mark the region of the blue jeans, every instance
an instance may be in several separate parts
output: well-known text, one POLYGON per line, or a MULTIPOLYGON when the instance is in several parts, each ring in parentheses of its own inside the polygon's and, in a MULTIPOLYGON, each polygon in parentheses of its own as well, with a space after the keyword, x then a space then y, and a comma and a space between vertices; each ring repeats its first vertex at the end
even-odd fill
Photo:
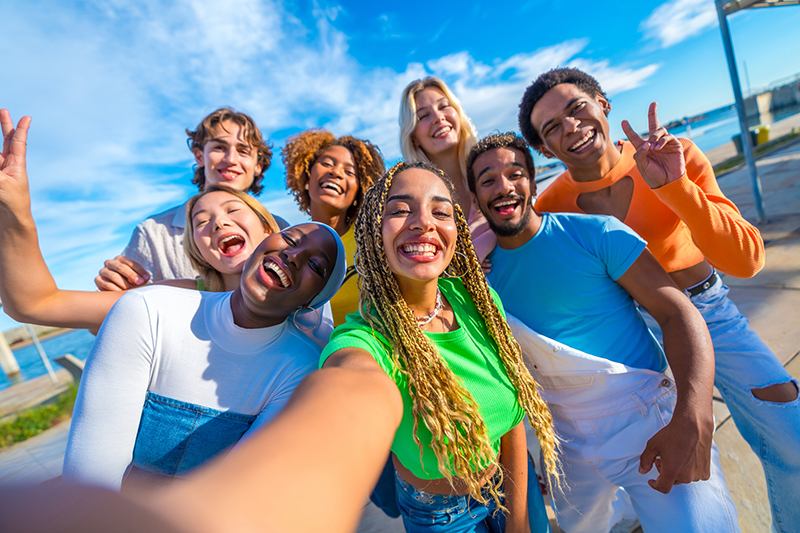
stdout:
MULTIPOLYGON (((689 298, 705 319, 712 339, 715 353, 715 384, 722 396, 738 430, 759 458, 765 474, 774 530, 780 532, 798 531, 800 527, 800 406, 800 397, 789 403, 774 403, 757 399, 750 390, 792 381, 797 383, 758 336, 749 326, 749 322, 727 296, 729 289, 720 280, 715 285, 699 295, 689 298)), ((644 315, 651 329, 660 337, 660 332, 651 317, 644 315)))
POLYGON ((148 391, 146 398, 133 453, 132 465, 141 470, 163 476, 182 476, 236 444, 250 427, 256 416, 222 411, 165 397, 148 391))
MULTIPOLYGON (((407 532, 457 532, 502 533, 505 528, 505 517, 501 511, 492 516, 496 505, 490 500, 487 506, 468 496, 443 496, 420 491, 403 480, 396 473, 390 459, 371 498, 375 504, 375 493, 383 493, 385 503, 387 499, 386 483, 390 474, 394 479, 395 499, 394 503, 399 515, 403 516, 404 525, 407 532)), ((532 461, 529 455, 528 470, 528 510, 531 533, 550 533, 551 531, 535 469, 532 461)))

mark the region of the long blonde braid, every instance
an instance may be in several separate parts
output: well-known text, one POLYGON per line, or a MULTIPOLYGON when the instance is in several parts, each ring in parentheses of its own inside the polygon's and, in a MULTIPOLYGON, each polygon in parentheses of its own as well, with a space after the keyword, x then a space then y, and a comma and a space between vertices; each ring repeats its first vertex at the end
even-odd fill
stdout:
MULTIPOLYGON (((435 346, 418 326, 412 311, 406 304, 387 262, 381 233, 384 205, 394 177, 408 168, 423 168, 443 180, 453 198, 458 235, 455 254, 448 269, 450 275, 463 272, 462 280, 486 324, 487 330, 498 346, 498 353, 517 392, 517 396, 540 440, 547 469, 557 484, 560 477, 557 456, 558 446, 549 409, 538 393, 537 385, 524 365, 519 347, 493 299, 473 248, 468 225, 456 200, 452 183, 442 171, 426 163, 409 164, 401 162, 385 173, 365 195, 365 202, 355 222, 355 237, 358 249, 356 256, 356 269, 369 274, 362 276, 359 307, 362 317, 376 330, 392 342, 393 367, 407 378, 413 404, 414 438, 422 453, 422 446, 417 435, 419 417, 432 434, 431 448, 436 455, 440 472, 452 483, 454 476, 465 480, 471 496, 483 502, 479 473, 483 466, 497 465, 497 460, 489 441, 487 429, 473 398, 440 356, 435 346)), ((490 484, 489 493, 500 505, 501 468, 498 484, 490 484)))

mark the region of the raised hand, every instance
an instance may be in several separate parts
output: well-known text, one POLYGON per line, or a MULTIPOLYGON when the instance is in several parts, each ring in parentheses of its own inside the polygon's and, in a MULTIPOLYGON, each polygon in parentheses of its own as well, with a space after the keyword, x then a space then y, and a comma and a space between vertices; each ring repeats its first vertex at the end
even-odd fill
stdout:
POLYGON ((137 262, 120 254, 113 259, 105 261, 104 266, 95 279, 96 286, 102 291, 122 291, 141 286, 147 283, 150 277, 146 270, 137 262))
POLYGON ((660 127, 656 112, 658 103, 652 102, 648 113, 649 135, 646 140, 641 138, 631 127, 627 120, 622 121, 622 129, 636 150, 634 157, 640 173, 651 188, 658 188, 668 184, 680 178, 685 172, 685 162, 682 145, 674 135, 669 134, 665 128, 660 127))
POLYGON ((9 111, 5 109, 0 109, 0 124, 3 136, 3 149, 0 158, 0 213, 14 217, 22 213, 30 213, 30 199, 26 167, 26 151, 27 133, 32 119, 27 116, 21 118, 15 130, 9 111))

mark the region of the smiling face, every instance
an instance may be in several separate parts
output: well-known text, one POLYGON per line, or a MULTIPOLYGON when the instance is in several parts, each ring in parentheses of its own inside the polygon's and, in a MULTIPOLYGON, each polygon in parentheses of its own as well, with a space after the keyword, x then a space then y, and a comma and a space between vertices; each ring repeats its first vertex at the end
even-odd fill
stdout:
POLYGON ((204 259, 215 269, 223 274, 240 273, 250 255, 269 232, 255 212, 241 200, 230 194, 223 191, 215 191, 202 196, 193 206, 191 218, 191 226, 196 247, 204 259))
POLYGON ((461 126, 459 116, 452 104, 442 91, 435 87, 427 87, 415 95, 417 122, 412 136, 418 147, 432 160, 438 155, 450 150, 456 149, 458 144, 461 126))
POLYGON ((336 215, 345 214, 355 201, 359 190, 359 185, 354 161, 350 150, 342 146, 332 146, 323 152, 312 165, 309 174, 308 188, 310 200, 313 207, 325 209, 336 215))
POLYGON ((285 317, 298 308, 307 306, 325 285, 333 270, 334 264, 337 259, 337 244, 331 232, 317 224, 311 223, 289 227, 281 232, 270 235, 262 241, 250 258, 243 271, 240 287, 246 304, 250 311, 258 315, 285 317))
POLYGON ((526 241, 538 230, 538 219, 532 207, 532 197, 535 192, 535 182, 531 179, 523 154, 517 149, 506 147, 489 150, 476 158, 472 166, 475 177, 475 197, 479 207, 493 231, 497 234, 498 239, 518 237, 526 241))
POLYGON ((387 262, 397 281, 401 291, 413 284, 436 279, 449 265, 454 253, 457 236, 453 202, 448 188, 439 177, 427 170, 412 168, 403 171, 395 176, 387 195, 381 231, 387 262))
POLYGON ((530 118, 531 124, 544 142, 544 147, 537 147, 545 156, 559 158, 567 167, 592 165, 605 156, 609 149, 615 150, 613 142, 609 138, 609 126, 605 110, 611 108, 609 103, 600 93, 593 98, 571 83, 562 83, 552 88, 540 98, 533 108, 530 118))
POLYGON ((205 182, 205 187, 220 185, 240 190, 247 190, 253 182, 256 175, 261 173, 261 167, 258 163, 258 153, 246 139, 243 128, 234 121, 226 120, 212 128, 212 136, 203 147, 202 151, 195 149, 194 153, 198 165, 204 168, 205 182))

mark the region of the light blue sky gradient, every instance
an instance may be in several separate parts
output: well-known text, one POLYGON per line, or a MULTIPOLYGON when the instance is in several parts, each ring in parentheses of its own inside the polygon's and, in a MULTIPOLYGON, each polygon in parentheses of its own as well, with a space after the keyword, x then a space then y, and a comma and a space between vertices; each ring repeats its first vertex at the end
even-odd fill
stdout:
MULTIPOLYGON (((643 130, 649 103, 657 99, 663 123, 709 110, 733 101, 713 0, 678 0, 662 4, 629 0, 614 2, 581 1, 477 2, 468 7, 457 1, 386 3, 235 0, 110 0, 99 3, 71 0, 29 0, 4 3, 0 10, 4 29, 0 34, 0 107, 9 108, 15 120, 26 114, 34 117, 27 150, 34 211, 43 253, 61 288, 94 289, 93 279, 103 262, 122 251, 134 226, 147 216, 184 201, 191 194, 192 158, 183 131, 223 104, 251 114, 275 146, 276 158, 265 179, 266 189, 259 198, 274 212, 292 221, 304 220, 285 191, 279 148, 287 136, 310 127, 324 126, 338 135, 352 134, 378 143, 389 162, 399 158, 397 115, 401 91, 410 80, 433 73, 447 80, 482 134, 516 129, 517 105, 525 87, 540 73, 555 66, 577 66, 595 75, 612 98, 612 135, 621 136, 620 122, 624 117, 643 130)), ((799 6, 740 12, 729 18, 739 66, 746 62, 750 86, 756 88, 800 72, 799 6)), ((0 313, 0 330, 15 324, 0 313)))

